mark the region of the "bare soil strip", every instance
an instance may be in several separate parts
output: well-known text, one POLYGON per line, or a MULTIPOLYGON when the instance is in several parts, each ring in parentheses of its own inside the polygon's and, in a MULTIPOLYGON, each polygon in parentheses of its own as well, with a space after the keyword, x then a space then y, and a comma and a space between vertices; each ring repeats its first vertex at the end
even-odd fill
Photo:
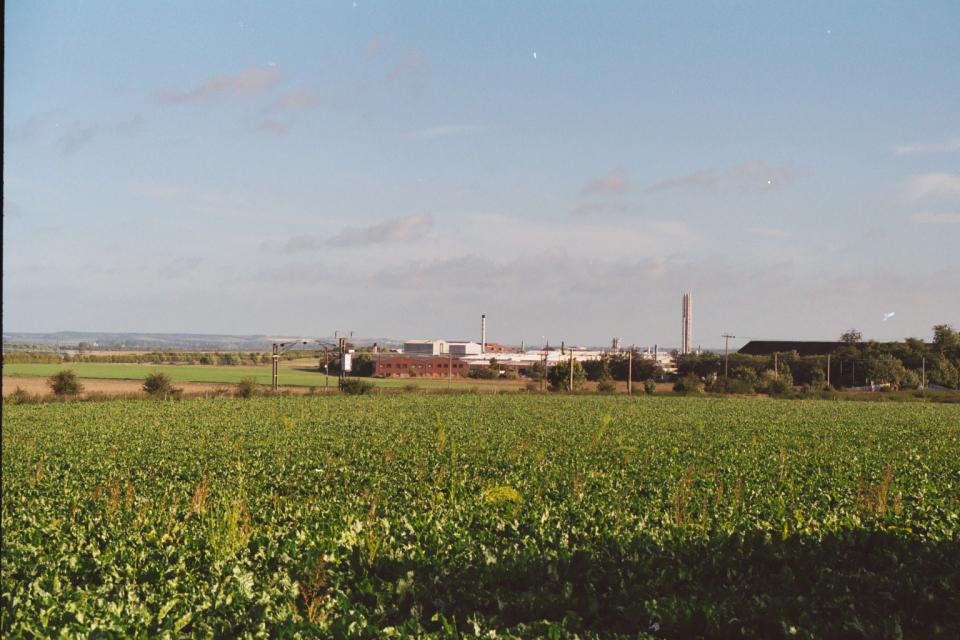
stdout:
MULTIPOLYGON (((127 396, 138 395, 143 392, 142 382, 134 380, 85 379, 80 380, 84 390, 83 396, 93 393, 114 396, 127 396)), ((39 395, 43 396, 52 395, 46 378, 36 377, 2 376, 2 397, 7 397, 19 388, 33 395, 39 395)), ((184 383, 175 383, 175 387, 183 389, 184 395, 197 395, 221 393, 232 393, 236 385, 230 384, 182 382, 184 383)), ((305 387, 280 387, 285 392, 306 394, 310 390, 305 387)))

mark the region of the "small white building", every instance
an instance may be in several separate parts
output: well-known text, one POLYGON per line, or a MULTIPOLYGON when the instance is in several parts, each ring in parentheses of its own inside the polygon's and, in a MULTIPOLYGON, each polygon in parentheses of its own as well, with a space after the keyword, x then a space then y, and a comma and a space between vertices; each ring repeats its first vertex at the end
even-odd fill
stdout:
POLYGON ((637 352, 637 355, 642 358, 655 361, 666 373, 672 373, 676 371, 676 358, 670 351, 647 347, 646 349, 637 352))
POLYGON ((452 341, 447 343, 450 354, 457 357, 472 355, 479 355, 483 353, 482 347, 480 343, 469 341, 452 341))
POLYGON ((403 350, 404 354, 411 355, 422 355, 429 356, 442 355, 448 353, 448 345, 446 341, 440 340, 408 340, 404 342, 403 350))

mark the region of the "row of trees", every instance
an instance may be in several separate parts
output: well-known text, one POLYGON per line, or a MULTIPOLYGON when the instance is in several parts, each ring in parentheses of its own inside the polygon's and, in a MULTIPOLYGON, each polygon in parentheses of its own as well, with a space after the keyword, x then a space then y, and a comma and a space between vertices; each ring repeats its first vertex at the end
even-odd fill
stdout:
POLYGON ((835 388, 860 387, 870 385, 888 385, 895 389, 917 388, 924 383, 955 389, 960 388, 960 334, 949 325, 937 325, 934 329, 934 341, 930 343, 912 338, 896 343, 863 342, 858 331, 850 330, 841 337, 843 345, 828 356, 800 356, 796 351, 769 356, 757 356, 735 353, 728 356, 710 353, 679 356, 677 360, 677 377, 694 378, 708 383, 708 390, 740 392, 763 391, 774 387, 802 385, 820 389, 828 383, 835 388))
MULTIPOLYGON (((193 364, 227 366, 238 366, 242 365, 253 366, 270 364, 272 356, 268 353, 254 352, 195 352, 156 351, 147 353, 123 354, 100 353, 79 355, 61 354, 46 352, 20 352, 4 353, 3 358, 4 363, 78 363, 82 362, 99 363, 162 364, 193 364)), ((314 356, 314 352, 290 351, 280 355, 285 360, 314 356)))
MULTIPOLYGON (((552 390, 576 391, 582 388, 587 381, 596 382, 598 391, 611 392, 615 390, 617 381, 626 381, 631 368, 626 354, 604 355, 599 360, 581 361, 563 360, 547 368, 545 373, 543 363, 536 363, 527 368, 527 377, 536 382, 545 378, 552 390), (571 377, 571 365, 574 371, 571 377)), ((652 392, 653 381, 662 377, 664 371, 655 363, 635 357, 632 368, 633 381, 644 382, 644 388, 651 387, 647 392, 652 392)), ((513 369, 502 373, 496 358, 492 358, 488 367, 472 367, 468 375, 473 378, 484 379, 495 379, 500 377, 513 378, 519 377, 513 369)))

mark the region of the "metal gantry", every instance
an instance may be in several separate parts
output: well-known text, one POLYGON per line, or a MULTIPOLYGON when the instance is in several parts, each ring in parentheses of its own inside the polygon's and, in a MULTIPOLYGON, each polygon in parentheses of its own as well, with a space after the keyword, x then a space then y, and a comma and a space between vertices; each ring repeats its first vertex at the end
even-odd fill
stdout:
POLYGON ((273 392, 277 392, 279 388, 279 361, 282 354, 299 345, 315 344, 324 351, 325 390, 329 373, 329 354, 331 350, 336 350, 340 360, 338 388, 342 390, 345 373, 344 359, 346 344, 346 338, 339 338, 337 345, 319 340, 309 340, 299 339, 292 341, 272 343, 272 374, 271 385, 273 392))

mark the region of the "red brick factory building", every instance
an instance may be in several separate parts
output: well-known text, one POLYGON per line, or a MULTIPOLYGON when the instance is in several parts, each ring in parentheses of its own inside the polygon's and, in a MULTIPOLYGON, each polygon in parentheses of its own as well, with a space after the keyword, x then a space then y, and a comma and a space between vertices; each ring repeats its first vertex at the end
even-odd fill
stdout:
POLYGON ((445 377, 451 374, 455 376, 466 376, 469 370, 469 365, 457 358, 451 358, 447 356, 429 356, 389 355, 374 359, 374 376, 409 376, 414 377, 437 376, 445 377))

